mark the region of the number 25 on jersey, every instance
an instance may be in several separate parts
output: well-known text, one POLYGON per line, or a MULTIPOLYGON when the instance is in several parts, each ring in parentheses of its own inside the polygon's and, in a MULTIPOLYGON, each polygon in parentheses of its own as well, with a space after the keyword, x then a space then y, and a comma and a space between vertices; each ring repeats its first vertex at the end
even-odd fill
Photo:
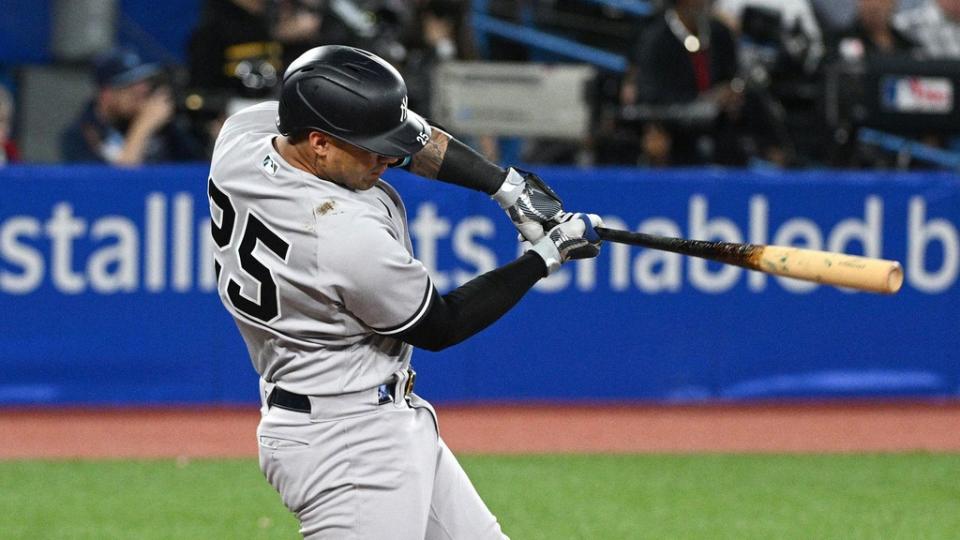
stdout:
POLYGON ((238 214, 230 197, 215 184, 211 177, 208 181, 208 194, 212 208, 216 207, 221 213, 219 226, 211 217, 211 232, 219 253, 214 265, 219 285, 222 266, 221 257, 238 261, 240 269, 247 279, 248 287, 244 286, 232 272, 227 275, 226 292, 230 302, 241 313, 257 321, 268 323, 279 317, 279 292, 275 278, 270 269, 253 254, 258 242, 282 262, 287 263, 290 244, 284 240, 252 212, 246 210, 245 218, 238 243, 233 243, 238 214), (256 294, 250 295, 249 288, 256 288, 256 294))

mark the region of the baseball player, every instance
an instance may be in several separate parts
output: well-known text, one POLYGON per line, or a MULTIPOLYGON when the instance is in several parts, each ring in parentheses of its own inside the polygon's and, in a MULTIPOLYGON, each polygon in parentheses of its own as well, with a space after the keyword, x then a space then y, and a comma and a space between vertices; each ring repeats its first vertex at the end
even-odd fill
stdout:
POLYGON ((557 196, 536 176, 513 169, 505 171, 406 108, 406 87, 399 73, 377 55, 345 46, 320 46, 301 55, 285 72, 280 100, 248 107, 227 120, 216 142, 208 184, 219 296, 239 327, 260 380, 262 418, 258 428, 260 468, 298 520, 304 538, 479 539, 506 537, 439 435, 432 405, 413 393, 414 372, 409 363, 413 347, 439 351, 474 335, 506 313, 535 283, 569 259, 596 256, 601 243, 593 228, 601 224, 599 216, 565 213, 557 196), (533 247, 514 261, 480 276, 443 296, 436 291, 425 268, 413 255, 404 206, 398 193, 380 177, 388 166, 404 166, 416 174, 491 194, 533 247))

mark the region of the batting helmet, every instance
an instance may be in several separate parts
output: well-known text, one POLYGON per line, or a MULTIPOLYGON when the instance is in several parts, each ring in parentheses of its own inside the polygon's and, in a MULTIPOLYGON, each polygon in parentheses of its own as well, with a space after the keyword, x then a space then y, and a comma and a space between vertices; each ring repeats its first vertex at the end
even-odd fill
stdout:
POLYGON ((396 69, 375 54, 348 46, 328 45, 311 49, 293 61, 284 73, 277 123, 280 133, 288 135, 304 130, 318 130, 382 156, 401 157, 411 155, 422 149, 430 138, 430 127, 422 117, 407 109, 407 92, 405 83, 396 69))

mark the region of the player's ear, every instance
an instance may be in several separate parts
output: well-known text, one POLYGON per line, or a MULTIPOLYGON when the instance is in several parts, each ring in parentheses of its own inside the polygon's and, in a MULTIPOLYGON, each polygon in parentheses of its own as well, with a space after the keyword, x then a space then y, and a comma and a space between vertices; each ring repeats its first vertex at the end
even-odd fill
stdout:
POLYGON ((307 140, 311 149, 320 156, 324 155, 328 152, 331 145, 331 137, 321 131, 310 131, 307 137, 307 140))

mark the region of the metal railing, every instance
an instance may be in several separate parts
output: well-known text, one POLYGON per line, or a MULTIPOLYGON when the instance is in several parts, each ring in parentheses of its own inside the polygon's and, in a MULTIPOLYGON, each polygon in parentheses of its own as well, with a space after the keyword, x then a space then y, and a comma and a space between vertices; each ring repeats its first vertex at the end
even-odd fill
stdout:
POLYGON ((911 160, 920 160, 950 170, 960 172, 960 152, 934 147, 911 139, 870 128, 860 128, 856 139, 862 144, 868 144, 893 153, 897 156, 898 165, 905 168, 911 160))
MULTIPOLYGON (((475 34, 479 42, 483 43, 488 36, 497 36, 523 45, 530 48, 544 50, 559 56, 591 64, 606 70, 620 73, 625 71, 628 61, 623 55, 614 53, 531 27, 502 20, 489 14, 489 0, 474 0, 472 4, 472 23, 475 34)), ((589 3, 605 5, 631 15, 644 16, 651 14, 653 9, 648 2, 641 0, 583 0, 589 3)))

